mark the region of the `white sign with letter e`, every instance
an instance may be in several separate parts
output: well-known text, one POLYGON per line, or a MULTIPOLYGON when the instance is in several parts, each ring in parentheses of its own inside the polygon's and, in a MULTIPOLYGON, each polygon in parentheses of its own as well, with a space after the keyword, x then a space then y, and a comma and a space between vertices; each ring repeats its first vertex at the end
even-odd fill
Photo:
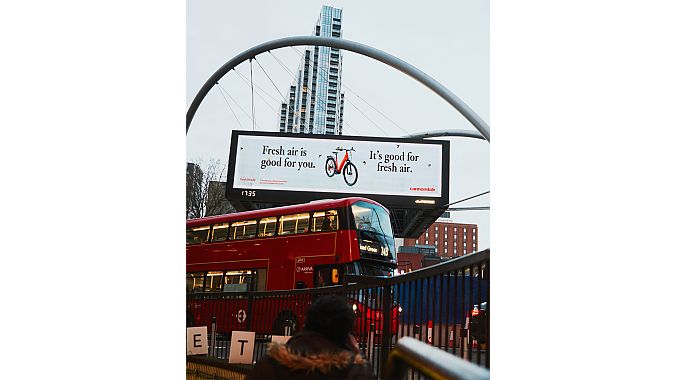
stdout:
POLYGON ((228 363, 233 364, 237 363, 244 364, 253 364, 253 355, 255 336, 255 332, 243 331, 233 331, 231 341, 229 358, 228 363))
POLYGON ((193 355, 208 354, 207 326, 203 326, 201 327, 193 327, 187 328, 187 355, 193 355))

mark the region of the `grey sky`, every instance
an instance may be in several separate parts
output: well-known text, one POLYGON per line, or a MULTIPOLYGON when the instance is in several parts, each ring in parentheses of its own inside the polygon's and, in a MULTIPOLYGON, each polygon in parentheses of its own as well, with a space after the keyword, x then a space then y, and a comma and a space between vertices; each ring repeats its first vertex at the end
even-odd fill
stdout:
MULTIPOLYGON (((283 37, 310 34, 324 4, 343 8, 343 38, 366 44, 394 55, 415 66, 447 87, 489 123, 489 1, 442 1, 401 3, 366 1, 232 1, 187 1, 187 85, 186 109, 205 80, 228 60, 237 54, 260 43, 283 37)), ((349 52, 344 52, 342 82, 346 97, 344 116, 344 135, 384 136, 398 137, 404 134, 399 127, 409 133, 443 129, 474 129, 459 113, 439 97, 412 79, 377 61, 349 52), (365 103, 362 99, 394 121, 397 127, 365 103), (363 111, 378 127, 363 116, 363 111)), ((246 78, 246 82, 232 71, 219 82, 236 103, 226 95, 236 115, 236 119, 217 87, 211 90, 195 115, 186 142, 187 161, 218 159, 226 162, 231 129, 251 130, 251 90, 248 83, 250 66, 248 62, 238 66, 235 70, 246 78)), ((452 138, 450 202, 489 190, 489 144, 483 141, 461 138, 452 138)), ((259 66, 253 63, 254 84, 261 86, 254 98, 256 130, 276 131, 281 97, 259 66)), ((479 224, 479 249, 490 247, 489 211, 455 212, 452 217, 455 222, 479 224)), ((286 96, 291 77, 270 53, 256 57, 278 89, 286 96)), ((272 53, 293 72, 299 65, 302 48, 275 49, 272 53)), ((489 205, 489 196, 483 196, 457 206, 489 205)))

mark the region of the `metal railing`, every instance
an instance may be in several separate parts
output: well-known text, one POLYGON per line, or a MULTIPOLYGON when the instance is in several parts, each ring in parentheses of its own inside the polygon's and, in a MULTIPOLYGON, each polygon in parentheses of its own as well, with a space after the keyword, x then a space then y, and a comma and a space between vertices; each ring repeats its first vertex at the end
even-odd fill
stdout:
MULTIPOLYGON (((373 364, 377 377, 382 377, 388 357, 394 346, 406 337, 423 342, 440 350, 487 368, 490 367, 489 323, 490 251, 484 250, 395 277, 344 276, 343 285, 321 288, 278 291, 227 293, 190 293, 187 297, 189 316, 194 325, 208 326, 211 356, 227 358, 229 353, 230 333, 234 331, 255 331, 254 362, 262 357, 272 335, 291 335, 303 326, 306 310, 315 298, 330 294, 343 295, 354 305, 355 321, 353 332, 364 355, 373 364)), ((420 378, 421 374, 414 369, 411 376, 420 378)))
POLYGON ((489 371, 476 365, 461 359, 453 355, 428 345, 409 337, 404 337, 397 344, 391 352, 384 371, 384 378, 388 379, 399 380, 403 379, 407 376, 409 368, 413 368, 425 376, 432 379, 465 380, 484 380, 489 379, 489 371))

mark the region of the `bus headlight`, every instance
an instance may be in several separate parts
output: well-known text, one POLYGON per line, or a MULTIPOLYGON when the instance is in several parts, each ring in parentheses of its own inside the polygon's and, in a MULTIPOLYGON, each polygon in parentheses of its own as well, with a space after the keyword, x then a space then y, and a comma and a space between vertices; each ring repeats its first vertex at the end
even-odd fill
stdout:
POLYGON ((356 312, 357 310, 357 306, 358 305, 354 304, 352 306, 353 311, 356 312))
POLYGON ((400 313, 404 310, 403 309, 400 305, 398 308, 398 312, 400 313))

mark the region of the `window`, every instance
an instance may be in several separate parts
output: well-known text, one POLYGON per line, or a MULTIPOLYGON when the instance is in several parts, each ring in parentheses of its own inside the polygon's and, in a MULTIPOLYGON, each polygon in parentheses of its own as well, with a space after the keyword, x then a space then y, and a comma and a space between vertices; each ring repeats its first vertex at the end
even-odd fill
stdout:
POLYGON ((249 288, 249 284, 253 284, 253 274, 251 270, 239 270, 237 271, 227 271, 225 274, 223 289, 223 292, 245 292, 249 290, 254 290, 249 288))
POLYGON ((277 218, 275 217, 262 218, 259 225, 258 233, 258 237, 273 236, 275 233, 277 222, 277 218))
POLYGON ((207 273, 204 292, 216 292, 221 290, 223 279, 223 271, 209 271, 207 273))
POLYGON ((210 226, 204 226, 200 227, 197 227, 186 230, 186 244, 188 245, 199 244, 203 243, 207 241, 209 236, 210 226))
POLYGON ((204 280, 205 272, 198 272, 196 273, 187 273, 186 279, 187 281, 187 293, 202 292, 204 285, 204 280))
POLYGON ((255 237, 256 233, 257 221, 255 220, 251 220, 247 221, 235 222, 231 224, 230 233, 230 240, 239 240, 248 238, 255 237))
POLYGON ((300 233, 304 233, 308 231, 309 223, 309 213, 302 213, 300 214, 285 215, 280 217, 279 225, 279 235, 284 235, 300 233))
POLYGON ((366 231, 370 231, 382 234, 388 237, 392 237, 393 235, 389 214, 384 208, 366 202, 360 201, 351 206, 352 212, 355 219, 354 220, 358 230, 366 231))
POLYGON ((223 223, 221 224, 217 224, 213 226, 212 237, 211 241, 222 241, 227 239, 229 223, 223 223))
POLYGON ((326 211, 319 211, 313 213, 312 227, 312 231, 316 232, 321 231, 330 231, 338 229, 338 219, 336 210, 328 210, 326 211))

